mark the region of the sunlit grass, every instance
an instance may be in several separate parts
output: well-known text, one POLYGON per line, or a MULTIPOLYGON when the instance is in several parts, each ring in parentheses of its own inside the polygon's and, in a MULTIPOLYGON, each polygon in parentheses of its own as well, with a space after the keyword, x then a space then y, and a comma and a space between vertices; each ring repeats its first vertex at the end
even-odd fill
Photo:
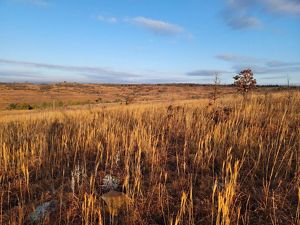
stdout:
POLYGON ((0 118, 0 225, 26 224, 29 215, 38 205, 54 199, 57 203, 56 211, 40 223, 49 224, 184 224, 299 224, 300 218, 300 97, 299 93, 280 93, 267 95, 254 95, 244 100, 240 97, 228 97, 219 99, 216 105, 208 106, 208 100, 196 100, 177 103, 171 107, 166 103, 118 106, 68 110, 54 110, 4 115, 0 118), (105 204, 101 198, 103 192, 101 188, 102 180, 106 174, 112 174, 122 180, 122 187, 131 200, 117 215, 112 216, 107 212, 105 204))

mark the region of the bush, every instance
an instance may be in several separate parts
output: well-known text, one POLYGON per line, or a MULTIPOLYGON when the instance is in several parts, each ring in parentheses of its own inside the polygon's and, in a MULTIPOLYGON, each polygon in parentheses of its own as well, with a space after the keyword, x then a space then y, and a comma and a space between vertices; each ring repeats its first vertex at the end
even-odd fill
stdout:
POLYGON ((256 87, 256 79, 254 79, 252 70, 250 69, 244 69, 246 70, 242 70, 239 74, 234 77, 233 77, 235 81, 234 84, 237 88, 237 91, 243 94, 244 96, 250 91, 256 87))
POLYGON ((17 104, 16 103, 13 103, 9 104, 8 108, 9 110, 13 110, 17 108, 17 104))
POLYGON ((25 104, 11 103, 10 105, 9 103, 8 109, 11 110, 30 110, 34 109, 34 106, 33 106, 29 104, 25 104))

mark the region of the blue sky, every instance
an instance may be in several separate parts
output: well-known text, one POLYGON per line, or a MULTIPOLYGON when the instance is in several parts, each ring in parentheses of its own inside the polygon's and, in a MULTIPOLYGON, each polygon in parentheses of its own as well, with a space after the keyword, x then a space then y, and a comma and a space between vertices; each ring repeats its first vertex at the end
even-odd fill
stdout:
POLYGON ((55 82, 64 81, 110 83, 163 83, 178 82, 211 83, 215 72, 220 73, 222 83, 232 83, 232 77, 239 71, 245 68, 252 68, 259 84, 286 84, 288 76, 292 84, 300 84, 300 0, 212 0, 208 1, 192 0, 84 0, 69 1, 63 0, 0 0, 0 82, 55 82))

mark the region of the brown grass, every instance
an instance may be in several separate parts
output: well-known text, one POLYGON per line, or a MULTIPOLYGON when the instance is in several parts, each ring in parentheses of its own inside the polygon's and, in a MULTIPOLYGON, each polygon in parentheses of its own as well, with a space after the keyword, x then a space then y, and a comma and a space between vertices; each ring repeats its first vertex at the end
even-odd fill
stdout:
POLYGON ((127 105, 70 110, 52 110, 0 117, 0 225, 27 224, 29 214, 41 203, 51 200, 58 202, 56 211, 42 222, 46 224, 166 224, 174 225, 185 224, 300 224, 300 212, 300 94, 296 92, 292 94, 283 92, 269 95, 254 95, 244 100, 240 97, 223 97, 217 105, 209 106, 207 99, 182 102, 170 107, 166 103, 127 105), (111 174, 120 178, 126 192, 133 202, 112 219, 106 211, 100 196, 103 192, 101 188, 102 180, 106 174, 111 174), (71 187, 72 176, 75 172, 80 174, 73 191, 71 187))
MULTIPOLYGON (((52 108, 61 105, 69 106, 71 105, 98 104, 125 103, 128 98, 133 102, 143 102, 166 101, 180 100, 205 98, 209 96, 211 89, 209 86, 176 84, 166 85, 116 85, 67 83, 47 84, 28 84, 24 83, 8 84, 0 84, 0 110, 7 109, 11 103, 22 104, 29 104, 37 108, 52 108)), ((222 95, 233 93, 236 91, 231 87, 222 87, 222 95)))

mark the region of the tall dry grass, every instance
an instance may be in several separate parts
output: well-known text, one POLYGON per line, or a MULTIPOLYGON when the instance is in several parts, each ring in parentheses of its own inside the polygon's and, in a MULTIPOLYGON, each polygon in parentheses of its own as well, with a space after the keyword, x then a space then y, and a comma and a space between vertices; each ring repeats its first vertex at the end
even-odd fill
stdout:
POLYGON ((0 118, 0 225, 28 224, 28 216, 38 205, 51 200, 57 201, 56 210, 40 224, 167 224, 171 225, 188 224, 300 224, 300 93, 289 94, 283 93, 277 95, 254 96, 244 100, 234 97, 220 100, 218 105, 208 106, 206 100, 169 106, 165 104, 121 106, 110 108, 95 108, 80 110, 34 112, 24 115, 9 116, 0 118), (99 196, 104 192, 101 188, 103 176, 111 174, 121 179, 124 191, 132 200, 132 204, 126 207, 116 216, 112 217, 105 210, 105 205, 99 196))

